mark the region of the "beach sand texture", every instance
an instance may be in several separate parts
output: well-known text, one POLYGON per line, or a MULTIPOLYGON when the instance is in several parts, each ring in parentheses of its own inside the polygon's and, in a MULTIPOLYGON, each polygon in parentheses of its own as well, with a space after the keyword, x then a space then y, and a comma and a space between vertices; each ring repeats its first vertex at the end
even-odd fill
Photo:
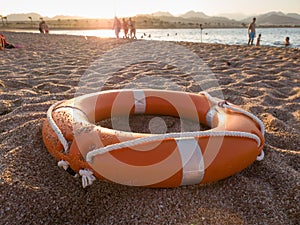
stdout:
MULTIPOLYGON (((80 178, 74 178, 57 166, 56 160, 49 154, 43 143, 41 130, 48 108, 57 101, 72 98, 77 94, 105 89, 128 88, 143 88, 142 79, 160 83, 164 89, 173 89, 172 85, 186 92, 199 92, 205 85, 197 85, 192 77, 173 65, 152 61, 143 60, 143 51, 136 63, 130 61, 136 54, 135 50, 123 52, 127 57, 126 63, 131 63, 122 69, 118 68, 113 60, 120 57, 118 49, 127 44, 131 45, 133 41, 90 37, 3 32, 9 42, 23 46, 22 48, 0 51, 0 224, 235 224, 300 224, 300 82, 300 50, 288 48, 233 46, 214 44, 188 43, 171 44, 183 48, 202 59, 218 80, 218 87, 207 89, 212 95, 220 90, 226 99, 259 117, 265 125, 266 130, 265 157, 263 161, 257 161, 241 172, 221 181, 206 185, 196 185, 167 189, 154 189, 130 187, 98 181, 88 188, 82 189, 80 178), (105 76, 106 82, 94 80, 97 76, 97 69, 92 66, 96 60, 111 69, 112 74, 101 74, 100 79, 105 76), (171 82, 160 82, 164 79, 171 82)), ((154 48, 163 42, 136 41, 139 45, 143 43, 154 48)), ((183 54, 176 57, 188 62, 192 59, 183 54)), ((147 129, 137 118, 135 125, 141 129, 147 129)), ((168 53, 159 53, 163 56, 168 57, 168 53)))

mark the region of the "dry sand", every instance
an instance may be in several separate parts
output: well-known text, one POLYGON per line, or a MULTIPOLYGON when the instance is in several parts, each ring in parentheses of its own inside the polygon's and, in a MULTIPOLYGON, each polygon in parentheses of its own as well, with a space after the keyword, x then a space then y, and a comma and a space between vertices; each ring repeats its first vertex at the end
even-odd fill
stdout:
MULTIPOLYGON (((82 189, 80 179, 76 179, 56 166, 56 162, 47 151, 42 140, 41 129, 48 107, 59 100, 68 99, 81 92, 79 87, 89 84, 94 87, 87 90, 93 91, 100 87, 106 89, 133 87, 142 87, 142 77, 150 78, 153 88, 158 87, 163 76, 167 81, 161 87, 173 90, 172 83, 183 91, 199 92, 204 85, 197 85, 194 78, 174 66, 158 61, 153 61, 141 58, 135 62, 128 61, 137 53, 132 49, 122 53, 127 56, 128 64, 122 69, 116 67, 113 59, 120 58, 122 54, 115 50, 134 42, 127 40, 105 39, 89 37, 58 35, 45 36, 38 34, 3 32, 10 42, 24 47, 0 52, 0 224, 300 224, 300 89, 299 85, 300 71, 300 49, 236 46, 213 44, 180 43, 171 45, 183 47, 198 55, 214 74, 219 83, 219 87, 210 87, 208 91, 214 93, 221 91, 227 100, 253 113, 263 121, 266 128, 265 159, 252 165, 241 172, 227 179, 208 185, 195 185, 170 189, 153 189, 130 187, 98 181, 86 189, 82 189), (92 65, 95 60, 101 60, 102 56, 107 67, 113 67, 114 74, 105 75, 106 81, 93 86, 97 70, 92 65), (81 78, 88 73, 94 74, 86 79, 81 78), (113 50, 111 55, 106 55, 109 50, 113 50)), ((146 43, 155 49, 163 43, 136 41, 137 44, 146 43)), ((184 54, 176 56, 187 62, 191 59, 184 54)), ((167 58, 173 54, 173 49, 169 49, 171 53, 164 53, 167 58)))

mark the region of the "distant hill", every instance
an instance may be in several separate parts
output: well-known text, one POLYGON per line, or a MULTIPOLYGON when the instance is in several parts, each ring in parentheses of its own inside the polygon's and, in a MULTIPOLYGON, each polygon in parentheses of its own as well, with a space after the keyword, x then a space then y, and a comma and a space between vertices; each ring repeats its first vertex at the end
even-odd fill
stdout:
MULTIPOLYGON (((190 11, 181 15, 175 16, 168 12, 157 12, 150 14, 136 15, 134 18, 138 29, 142 28, 147 29, 152 28, 156 29, 161 28, 198 28, 202 25, 203 29, 210 28, 239 28, 246 27, 252 20, 253 16, 242 20, 238 20, 230 19, 230 17, 220 16, 209 16, 201 12, 190 11)), ((101 19, 97 18, 93 19, 75 16, 71 16, 59 15, 52 18, 44 17, 37 13, 27 13, 23 14, 13 14, 7 15, 7 21, 0 21, 0 27, 15 27, 24 29, 29 28, 36 27, 41 17, 46 20, 49 26, 54 29, 110 29, 112 26, 113 18, 107 19, 101 19)), ((290 13, 286 14, 281 12, 270 12, 260 15, 254 15, 257 19, 257 25, 262 27, 283 26, 300 27, 300 14, 294 13, 290 13)))
MULTIPOLYGON (((300 26, 300 15, 295 13, 291 14, 285 14, 281 12, 268 12, 268 13, 255 16, 257 18, 257 22, 256 23, 260 26, 300 26)), ((251 20, 252 22, 252 17, 250 17, 241 21, 247 23, 249 23, 251 20)))
POLYGON ((68 20, 73 19, 71 20, 78 19, 85 19, 85 17, 73 16, 69 16, 59 15, 52 18, 48 18, 50 19, 55 20, 61 19, 62 20, 67 20, 70 19, 68 20))
POLYGON ((22 14, 11 14, 7 15, 8 22, 9 21, 25 21, 29 20, 29 17, 31 17, 33 21, 37 21, 41 19, 39 18, 42 18, 46 20, 50 20, 67 19, 84 19, 84 17, 74 16, 69 16, 59 15, 52 18, 47 17, 43 17, 43 16, 37 13, 24 13, 22 14))
POLYGON ((263 16, 259 17, 259 24, 266 25, 300 25, 300 20, 292 17, 276 15, 269 15, 267 16, 263 16))
MULTIPOLYGON (((247 24, 252 21, 253 16, 245 19, 232 19, 232 17, 245 18, 245 15, 241 14, 220 14, 220 16, 209 16, 201 12, 197 12, 192 10, 184 14, 176 16, 176 17, 171 14, 167 12, 162 12, 154 13, 156 17, 164 21, 171 22, 201 23, 208 27, 221 27, 219 26, 228 27, 232 26, 237 28, 243 24, 247 24)), ((290 13, 286 14, 282 12, 270 12, 255 16, 257 18, 257 22, 258 26, 300 26, 300 14, 294 13, 290 13)))
POLYGON ((40 20, 41 16, 42 17, 40 14, 36 13, 24 13, 22 14, 11 14, 7 15, 8 22, 9 21, 25 21, 29 20, 29 16, 30 18, 31 16, 32 20, 36 21, 40 20))
POLYGON ((192 10, 193 11, 190 11, 184 14, 180 15, 179 16, 183 18, 209 18, 209 16, 208 16, 202 12, 196 12, 192 10))
POLYGON ((155 17, 174 17, 171 13, 167 12, 163 12, 159 11, 160 12, 156 12, 152 14, 151 15, 155 17))
POLYGON ((244 20, 242 19, 248 18, 248 16, 242 13, 220 13, 222 14, 218 14, 218 16, 223 17, 230 18, 228 19, 233 19, 239 21, 244 20))
POLYGON ((287 16, 298 19, 300 20, 300 14, 293 13, 289 13, 285 15, 287 15, 287 16))

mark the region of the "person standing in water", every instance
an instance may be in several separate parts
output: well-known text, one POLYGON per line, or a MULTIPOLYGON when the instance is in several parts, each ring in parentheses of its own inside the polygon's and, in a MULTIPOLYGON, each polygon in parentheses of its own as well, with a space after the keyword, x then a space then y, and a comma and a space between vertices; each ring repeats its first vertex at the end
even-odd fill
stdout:
POLYGON ((255 25, 256 21, 256 19, 255 16, 250 24, 249 23, 248 30, 249 39, 248 41, 248 45, 251 45, 249 44, 253 45, 253 42, 255 37, 256 27, 256 23, 255 25))
POLYGON ((290 44, 290 38, 288 37, 286 37, 284 43, 285 46, 289 46, 290 44))
POLYGON ((260 46, 261 36, 261 34, 259 34, 257 39, 256 46, 260 46))

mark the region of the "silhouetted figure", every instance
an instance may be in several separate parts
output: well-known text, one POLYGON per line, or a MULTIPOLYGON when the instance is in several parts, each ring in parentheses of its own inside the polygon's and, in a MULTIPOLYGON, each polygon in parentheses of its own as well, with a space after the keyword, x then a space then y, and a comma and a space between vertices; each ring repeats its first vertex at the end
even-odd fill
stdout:
POLYGON ((119 34, 121 29, 121 23, 119 19, 115 16, 113 27, 114 31, 115 29, 115 34, 117 38, 119 38, 119 34))
POLYGON ((284 43, 285 46, 289 46, 290 44, 290 38, 288 37, 286 37, 284 43))
POLYGON ((256 27, 256 23, 255 25, 256 21, 256 19, 255 16, 250 24, 249 23, 248 30, 249 39, 248 41, 248 45, 251 45, 249 44, 253 45, 253 42, 255 37, 256 27))
POLYGON ((134 22, 130 17, 128 23, 128 24, 130 31, 130 38, 135 39, 137 39, 136 36, 135 20, 134 22))

